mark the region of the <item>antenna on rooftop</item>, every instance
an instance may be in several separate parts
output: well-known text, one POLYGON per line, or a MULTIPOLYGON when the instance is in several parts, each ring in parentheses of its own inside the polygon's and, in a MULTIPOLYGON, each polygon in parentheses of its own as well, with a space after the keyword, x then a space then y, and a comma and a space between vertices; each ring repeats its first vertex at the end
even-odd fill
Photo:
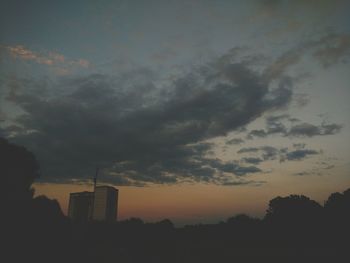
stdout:
POLYGON ((94 187, 94 193, 96 188, 97 182, 97 180, 99 168, 97 165, 96 170, 96 172, 94 178, 93 177, 94 187))
POLYGON ((99 168, 100 167, 96 166, 96 171, 94 176, 93 179, 94 186, 93 187, 93 195, 91 203, 91 209, 89 219, 92 220, 93 220, 94 208, 95 191, 96 191, 97 180, 99 168))

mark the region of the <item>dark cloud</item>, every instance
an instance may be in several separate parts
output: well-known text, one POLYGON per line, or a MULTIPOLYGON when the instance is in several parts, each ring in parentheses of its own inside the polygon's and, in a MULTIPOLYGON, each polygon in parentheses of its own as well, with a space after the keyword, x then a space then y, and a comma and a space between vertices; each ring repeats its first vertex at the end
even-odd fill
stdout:
POLYGON ((341 131, 342 125, 336 124, 334 123, 330 124, 326 124, 324 123, 319 126, 316 126, 312 124, 306 123, 302 123, 294 126, 284 135, 289 136, 294 136, 299 137, 297 136, 311 137, 319 135, 332 135, 337 133, 341 131))
POLYGON ((323 123, 321 127, 322 129, 321 128, 322 135, 331 135, 339 133, 343 126, 338 124, 333 123, 331 124, 327 124, 323 123))
POLYGON ((285 152, 285 148, 283 148, 279 149, 271 146, 263 146, 259 147, 252 147, 242 148, 236 152, 240 154, 247 153, 257 153, 261 154, 262 161, 263 160, 274 160, 278 158, 281 153, 285 152))
POLYGON ((233 138, 235 139, 228 140, 226 143, 226 144, 231 145, 236 145, 244 143, 244 140, 240 138, 233 138))
POLYGON ((220 172, 236 174, 234 175, 239 176, 244 176, 247 174, 256 173, 261 171, 258 167, 252 166, 242 166, 238 164, 238 163, 234 161, 230 162, 223 162, 218 159, 206 159, 208 160, 203 160, 203 163, 210 166, 210 167, 218 169, 220 172))
POLYGON ((319 127, 308 123, 302 123, 292 127, 289 132, 288 135, 293 136, 304 136, 311 137, 317 135, 321 135, 321 131, 319 127))
MULTIPOLYGON (((279 85, 290 86, 299 79, 297 77, 292 78, 286 74, 291 67, 298 64, 305 55, 310 55, 318 61, 322 66, 327 67, 340 62, 347 62, 350 54, 350 34, 343 34, 329 33, 317 39, 313 39, 303 42, 291 49, 281 54, 265 68, 262 75, 265 80, 270 81, 279 80, 279 85)), ((309 101, 308 97, 302 96, 305 94, 297 94, 294 98, 298 106, 305 106, 309 101)))
POLYGON ((247 139, 264 138, 270 135, 275 134, 279 134, 283 136, 296 137, 310 137, 319 136, 332 135, 336 134, 340 132, 343 126, 339 124, 333 123, 328 123, 324 122, 320 125, 316 125, 304 122, 300 122, 300 120, 293 118, 286 114, 283 115, 271 116, 266 117, 266 125, 265 129, 253 130, 247 133, 247 139), (286 119, 289 123, 289 129, 285 123, 286 119))
POLYGON ((291 175, 298 176, 314 176, 314 175, 318 176, 322 176, 322 172, 318 171, 320 170, 316 168, 312 168, 312 169, 304 171, 296 172, 298 173, 294 173, 291 175))
POLYGON ((320 154, 322 152, 311 149, 306 149, 304 144, 294 144, 295 149, 291 150, 287 148, 278 148, 270 146, 266 146, 246 148, 242 148, 236 153, 243 154, 252 154, 256 156, 242 157, 241 161, 254 164, 258 164, 264 161, 274 160, 285 161, 299 161, 304 159, 310 155, 320 154))
POLYGON ((263 159, 259 158, 251 157, 244 157, 246 158, 242 158, 242 162, 243 161, 247 163, 250 163, 256 165, 261 164, 259 163, 263 162, 263 159))
POLYGON ((329 165, 322 168, 326 170, 332 169, 336 166, 334 165, 329 165))
POLYGON ((248 139, 252 139, 256 137, 261 138, 263 138, 267 136, 267 134, 265 130, 261 129, 259 130, 253 130, 248 133, 247 138, 248 139))
POLYGON ((233 162, 209 161, 212 145, 203 142, 207 139, 225 135, 229 132, 240 129, 267 111, 272 111, 287 106, 292 96, 291 86, 282 83, 278 88, 271 88, 268 82, 260 75, 250 69, 246 63, 225 63, 219 60, 196 69, 164 87, 159 85, 154 73, 145 69, 136 70, 117 76, 96 74, 84 77, 67 78, 56 84, 48 83, 40 88, 46 92, 41 94, 28 89, 27 81, 18 81, 19 89, 11 98, 12 102, 23 109, 26 113, 15 119, 15 124, 24 128, 22 132, 12 133, 12 140, 24 145, 34 152, 42 165, 45 181, 85 180, 92 176, 95 165, 101 166, 103 171, 101 179, 112 183, 140 185, 151 183, 173 183, 185 181, 199 181, 219 184, 235 182, 235 177, 260 172, 259 168, 252 166, 245 167, 233 162))
POLYGON ((294 142, 293 147, 299 150, 300 149, 304 149, 306 145, 305 143, 295 143, 294 142))
POLYGON ((294 117, 290 117, 289 120, 291 123, 295 123, 300 122, 300 119, 294 117))
POLYGON ((286 156, 287 160, 299 160, 303 159, 308 156, 311 155, 319 154, 319 152, 314 150, 306 149, 300 149, 298 150, 292 151, 287 153, 286 156))
POLYGON ((289 119, 290 116, 286 114, 283 115, 271 116, 270 116, 266 118, 266 130, 267 128, 266 134, 274 134, 279 133, 283 134, 287 132, 287 128, 285 126, 281 121, 285 119, 289 119))
POLYGON ((350 55, 350 35, 339 35, 331 34, 323 38, 323 42, 328 44, 314 52, 314 56, 320 60, 321 64, 325 67, 329 67, 329 66, 338 62, 345 58, 345 57, 350 55))
POLYGON ((259 149, 263 152, 262 157, 264 160, 276 160, 279 155, 283 153, 288 149, 284 148, 279 149, 274 147, 268 146, 263 146, 259 149))
POLYGON ((296 103, 297 107, 304 107, 309 104, 309 103, 311 99, 310 100, 310 95, 302 93, 300 94, 294 94, 294 100, 296 103))
POLYGON ((311 175, 314 173, 307 171, 301 171, 303 172, 298 172, 293 174, 293 175, 298 176, 304 176, 311 175))
POLYGON ((239 180, 235 181, 232 182, 230 181, 226 182, 224 181, 223 180, 222 185, 227 186, 246 185, 249 185, 247 184, 254 186, 261 186, 261 185, 266 183, 266 181, 260 181, 244 180, 239 180))
MULTIPOLYGON (((316 162, 316 166, 310 168, 310 169, 303 171, 298 172, 293 174, 293 175, 300 176, 309 176, 313 175, 320 176, 328 173, 327 172, 327 171, 333 169, 335 166, 336 165, 328 162, 329 161, 334 161, 334 159, 332 157, 330 160, 326 161, 320 161, 316 162)), ((322 152, 318 152, 317 154, 321 153, 322 152)))
POLYGON ((241 148, 241 149, 236 152, 238 153, 254 153, 259 151, 259 148, 253 147, 244 147, 246 148, 241 148))

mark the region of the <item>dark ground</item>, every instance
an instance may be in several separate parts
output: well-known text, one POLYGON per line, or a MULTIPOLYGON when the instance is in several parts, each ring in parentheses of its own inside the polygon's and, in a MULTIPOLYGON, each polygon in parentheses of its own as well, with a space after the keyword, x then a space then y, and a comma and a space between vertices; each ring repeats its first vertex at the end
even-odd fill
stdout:
POLYGON ((286 197, 276 197, 269 202, 265 217, 261 220, 244 215, 240 215, 230 218, 225 222, 209 225, 197 225, 175 228, 170 220, 165 220, 155 223, 145 223, 140 219, 133 218, 125 221, 112 223, 100 223, 96 222, 84 223, 71 222, 62 212, 57 201, 51 200, 44 196, 33 198, 32 182, 39 176, 39 167, 33 154, 22 147, 11 144, 0 138, 0 174, 2 178, 2 188, 0 202, 2 210, 0 224, 1 247, 0 262, 153 262, 186 263, 209 262, 350 262, 350 225, 350 188, 342 193, 332 193, 323 206, 304 196, 293 195, 286 197))

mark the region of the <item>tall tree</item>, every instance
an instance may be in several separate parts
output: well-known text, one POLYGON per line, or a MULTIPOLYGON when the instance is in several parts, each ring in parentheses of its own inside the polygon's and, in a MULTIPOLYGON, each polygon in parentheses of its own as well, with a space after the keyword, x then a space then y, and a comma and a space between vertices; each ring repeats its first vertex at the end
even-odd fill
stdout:
POLYGON ((0 200, 4 203, 3 205, 8 208, 19 208, 28 203, 32 200, 34 192, 33 188, 31 186, 35 179, 39 177, 40 171, 39 165, 33 153, 32 153, 25 148, 11 143, 4 138, 0 138, 0 164, 1 190, 0 192, 2 197, 0 200))

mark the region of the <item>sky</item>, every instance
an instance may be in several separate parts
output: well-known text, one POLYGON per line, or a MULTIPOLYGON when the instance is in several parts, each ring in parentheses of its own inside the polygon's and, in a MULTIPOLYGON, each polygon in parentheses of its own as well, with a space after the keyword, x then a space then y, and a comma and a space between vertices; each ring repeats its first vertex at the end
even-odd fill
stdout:
POLYGON ((279 195, 304 194, 321 203, 333 192, 350 188, 349 170, 350 166, 350 86, 350 33, 349 0, 325 0, 177 1, 2 1, 0 13, 0 136, 26 147, 36 155, 41 167, 41 177, 34 185, 37 195, 44 194, 59 201, 63 211, 67 212, 69 192, 92 190, 91 179, 99 166, 99 183, 113 185, 119 189, 119 219, 138 217, 151 221, 168 218, 179 224, 217 222, 240 213, 260 217, 264 215, 269 200, 279 195))

